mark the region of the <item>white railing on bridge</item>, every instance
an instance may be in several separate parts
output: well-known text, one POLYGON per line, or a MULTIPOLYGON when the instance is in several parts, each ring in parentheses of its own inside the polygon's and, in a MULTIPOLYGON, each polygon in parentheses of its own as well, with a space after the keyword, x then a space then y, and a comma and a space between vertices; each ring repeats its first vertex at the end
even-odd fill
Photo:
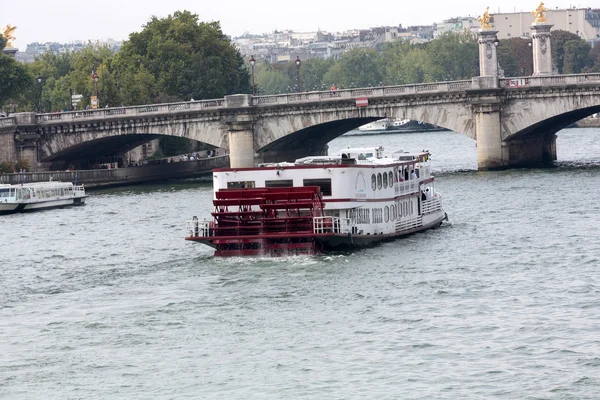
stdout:
POLYGON ((309 102, 342 99, 353 99, 363 97, 393 97, 404 94, 408 95, 420 93, 437 92, 463 91, 472 88, 472 80, 464 80, 462 81, 440 82, 434 83, 392 86, 387 86, 367 88, 337 90, 333 91, 322 91, 295 93, 280 95, 258 96, 253 97, 252 104, 256 106, 276 104, 290 104, 300 102, 309 102))
POLYGON ((39 114, 36 118, 38 123, 46 121, 76 121, 83 118, 88 119, 92 119, 96 118, 102 120, 112 117, 119 118, 123 116, 138 116, 152 114, 162 114, 177 113, 183 111, 206 110, 225 107, 225 99, 213 99, 207 100, 173 103, 150 105, 127 107, 105 108, 44 114, 39 114))
POLYGON ((560 86, 561 85, 579 85, 588 83, 593 84, 600 84, 600 73, 595 74, 584 74, 562 75, 535 76, 519 77, 500 79, 500 87, 510 89, 529 87, 560 86))
POLYGON ((0 118, 0 127, 12 126, 16 124, 15 123, 14 118, 10 117, 3 117, 5 118, 0 118))

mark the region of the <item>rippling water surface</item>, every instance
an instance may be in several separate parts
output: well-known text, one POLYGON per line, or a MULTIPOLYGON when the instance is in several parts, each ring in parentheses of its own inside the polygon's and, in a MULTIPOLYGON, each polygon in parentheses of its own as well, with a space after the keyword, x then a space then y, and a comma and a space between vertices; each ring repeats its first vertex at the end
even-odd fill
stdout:
POLYGON ((183 222, 193 215, 209 216, 213 189, 209 182, 193 181, 92 192, 86 207, 0 217, 4 234, 0 275, 0 399, 168 398, 221 399, 421 399, 597 399, 600 392, 600 249, 599 239, 600 129, 573 129, 558 133, 558 168, 477 172, 475 141, 449 132, 342 137, 329 144, 332 152, 347 146, 384 145, 387 149, 430 150, 449 221, 439 228, 350 254, 279 259, 216 259, 209 248, 183 241, 183 222))

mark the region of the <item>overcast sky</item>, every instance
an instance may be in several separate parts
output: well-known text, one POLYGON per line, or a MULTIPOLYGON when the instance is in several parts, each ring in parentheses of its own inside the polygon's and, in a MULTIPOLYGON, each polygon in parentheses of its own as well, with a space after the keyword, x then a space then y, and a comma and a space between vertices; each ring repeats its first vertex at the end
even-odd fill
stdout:
MULTIPOLYGON (((104 0, 100 1, 60 0, 0 0, 0 27, 4 28, 8 24, 17 26, 15 46, 23 52, 29 42, 68 42, 78 40, 116 39, 125 40, 131 32, 139 31, 152 15, 164 17, 178 10, 188 10, 199 15, 201 21, 220 21, 225 35, 238 36, 247 31, 255 34, 271 32, 276 29, 291 29, 298 32, 322 30, 335 32, 355 28, 366 28, 378 26, 415 25, 431 24, 456 16, 480 16, 489 4, 491 12, 531 11, 537 7, 539 1, 496 0, 496 3, 487 4, 473 0, 377 0, 373 1, 361 0, 205 0, 104 0)), ((572 3, 560 0, 545 4, 549 8, 575 6, 579 7, 598 6, 597 0, 586 3, 572 3)))

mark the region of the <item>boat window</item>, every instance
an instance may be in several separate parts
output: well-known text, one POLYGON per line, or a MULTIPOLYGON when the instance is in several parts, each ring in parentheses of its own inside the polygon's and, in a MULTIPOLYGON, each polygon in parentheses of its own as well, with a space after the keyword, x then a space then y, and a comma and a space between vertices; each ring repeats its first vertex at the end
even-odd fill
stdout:
POLYGON ((381 191, 382 185, 382 174, 380 173, 378 173, 377 178, 377 185, 378 189, 380 189, 381 191))
POLYGON ((410 215, 413 215, 414 208, 413 203, 411 200, 410 205, 410 215))
POLYGON ((392 171, 391 170, 388 174, 389 178, 389 184, 391 188, 393 185, 394 180, 394 176, 392 171))
POLYGON ((374 174, 372 174, 372 190, 375 191, 376 189, 376 175, 374 174))
POLYGON ((0 189, 0 198, 10 197, 9 196, 9 189, 7 188, 5 189, 0 189))
POLYGON ((303 182, 303 186, 318 186, 323 196, 331 196, 332 192, 331 179, 304 179, 303 182))
POLYGON ((18 201, 22 200, 22 191, 21 189, 17 189, 16 194, 16 200, 18 201))
POLYGON ((395 220, 395 206, 392 204, 390 207, 390 220, 393 221, 395 220))
POLYGON ((385 222, 387 223, 389 221, 390 215, 390 210, 388 206, 386 206, 384 210, 384 214, 385 222))
POLYGON ((227 188, 231 189, 248 188, 254 188, 255 186, 255 182, 253 181, 238 181, 234 182, 228 182, 227 184, 227 188))
POLYGON ((268 180, 266 181, 265 182, 265 187, 269 188, 270 187, 293 187, 293 180, 268 180))
POLYGON ((394 167, 395 181, 395 182, 399 182, 398 175, 398 167, 396 167, 395 169, 394 167))
POLYGON ((387 188, 388 184, 388 177, 387 173, 383 173, 383 188, 387 188))

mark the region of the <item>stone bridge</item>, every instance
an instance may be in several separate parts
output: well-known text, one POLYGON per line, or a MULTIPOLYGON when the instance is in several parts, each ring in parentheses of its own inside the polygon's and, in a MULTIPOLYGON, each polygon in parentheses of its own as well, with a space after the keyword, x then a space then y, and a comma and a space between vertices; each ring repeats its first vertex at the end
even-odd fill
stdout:
POLYGON ((556 159, 555 133, 578 120, 600 111, 600 74, 551 75, 550 25, 533 23, 534 77, 499 78, 496 57, 496 30, 483 28, 479 33, 480 61, 480 76, 471 80, 265 96, 237 95, 211 100, 47 114, 23 113, 0 119, 0 160, 28 159, 33 166, 42 161, 81 159, 122 154, 158 136, 178 136, 229 149, 231 167, 248 167, 264 161, 291 161, 302 156, 324 154, 327 150, 327 143, 346 132, 372 121, 386 117, 424 121, 468 136, 477 141, 479 169, 492 169, 548 163, 556 159))
POLYGON ((232 166, 248 165, 263 161, 282 161, 325 152, 329 141, 361 125, 384 117, 419 120, 452 130, 477 140, 480 169, 518 166, 552 160, 555 156, 555 133, 573 122, 600 111, 600 74, 584 74, 498 79, 480 76, 471 80, 425 84, 266 96, 234 95, 221 99, 157 105, 48 114, 24 113, 0 120, 0 140, 4 140, 0 159, 28 158, 31 162, 106 156, 122 153, 161 135, 183 137, 230 150, 232 166), (356 99, 368 100, 368 105, 358 107, 356 99))

